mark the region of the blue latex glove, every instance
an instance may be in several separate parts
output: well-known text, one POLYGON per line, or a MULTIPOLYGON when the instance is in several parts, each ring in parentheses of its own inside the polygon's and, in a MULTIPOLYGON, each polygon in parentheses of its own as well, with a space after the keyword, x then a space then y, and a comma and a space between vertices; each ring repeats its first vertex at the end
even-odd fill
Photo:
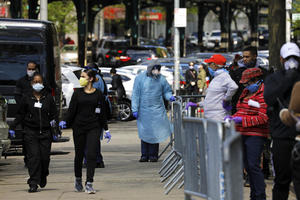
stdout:
POLYGON ((234 118, 229 115, 228 115, 224 117, 224 121, 228 120, 230 121, 234 118))
POLYGON ((57 121, 54 120, 50 121, 50 123, 51 127, 55 127, 56 123, 56 122, 57 121))
POLYGON ((237 124, 243 123, 242 122, 242 117, 233 117, 232 120, 237 124))
POLYGON ((138 118, 138 112, 133 112, 133 118, 134 116, 137 120, 138 118))
POLYGON ((176 100, 175 96, 171 96, 170 99, 171 102, 176 101, 176 100))
POLYGON ((197 103, 192 102, 188 102, 186 106, 186 109, 187 111, 190 106, 197 107, 197 103))
POLYGON ((53 141, 57 141, 58 140, 58 136, 54 135, 53 136, 53 141))
POLYGON ((105 131, 105 133, 104 138, 109 140, 106 141, 108 142, 106 143, 109 143, 111 139, 111 135, 109 130, 105 131))
POLYGON ((229 101, 227 101, 223 100, 222 105, 225 110, 228 111, 228 112, 232 110, 232 107, 229 101))
POLYGON ((65 121, 61 121, 59 122, 59 126, 61 129, 65 129, 66 127, 66 122, 65 121))
POLYGON ((16 137, 15 132, 14 130, 9 130, 9 134, 11 138, 15 138, 16 137))

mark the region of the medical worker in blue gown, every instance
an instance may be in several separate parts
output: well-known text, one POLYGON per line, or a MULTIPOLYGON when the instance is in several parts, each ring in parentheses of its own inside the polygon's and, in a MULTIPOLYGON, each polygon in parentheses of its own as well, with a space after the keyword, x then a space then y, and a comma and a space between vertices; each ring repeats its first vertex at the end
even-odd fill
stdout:
POLYGON ((157 162, 158 159, 159 143, 164 141, 170 136, 171 132, 170 123, 168 119, 166 110, 164 104, 164 99, 171 101, 175 101, 175 97, 172 94, 172 90, 170 86, 164 76, 160 75, 160 65, 154 65, 148 66, 147 71, 140 74, 135 78, 132 97, 132 108, 133 116, 137 119, 138 133, 141 140, 141 154, 140 162, 157 162))

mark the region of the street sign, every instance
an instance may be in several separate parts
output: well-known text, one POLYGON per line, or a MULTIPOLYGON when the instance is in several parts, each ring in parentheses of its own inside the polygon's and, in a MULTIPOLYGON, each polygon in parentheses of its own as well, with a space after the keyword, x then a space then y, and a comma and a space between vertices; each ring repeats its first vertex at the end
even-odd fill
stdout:
POLYGON ((293 13, 292 16, 292 20, 293 22, 299 20, 300 20, 300 13, 293 13))
POLYGON ((187 21, 187 9, 185 8, 175 8, 174 11, 174 27, 186 27, 187 21))

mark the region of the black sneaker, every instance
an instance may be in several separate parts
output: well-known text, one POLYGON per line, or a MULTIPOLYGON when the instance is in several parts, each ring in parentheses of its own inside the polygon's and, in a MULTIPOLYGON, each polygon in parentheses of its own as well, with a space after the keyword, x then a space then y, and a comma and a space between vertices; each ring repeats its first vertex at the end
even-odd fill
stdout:
POLYGON ((244 187, 250 187, 250 184, 248 174, 245 178, 244 187))
POLYGON ((46 186, 47 182, 47 177, 46 176, 42 176, 40 182, 40 184, 39 184, 41 188, 44 188, 46 186))
POLYGON ((144 157, 141 157, 139 161, 140 162, 148 162, 148 158, 144 157))
POLYGON ((104 162, 103 161, 96 164, 96 168, 105 168, 104 162))
POLYGON ((149 161, 152 162, 157 162, 158 160, 158 158, 154 157, 150 157, 149 161))
POLYGON ((85 163, 84 162, 82 167, 84 168, 87 168, 87 164, 85 163))
POLYGON ((75 178, 75 191, 78 192, 83 192, 83 190, 82 179, 80 178, 75 178))
POLYGON ((37 192, 37 190, 38 186, 35 184, 31 184, 30 183, 28 192, 31 193, 37 192))

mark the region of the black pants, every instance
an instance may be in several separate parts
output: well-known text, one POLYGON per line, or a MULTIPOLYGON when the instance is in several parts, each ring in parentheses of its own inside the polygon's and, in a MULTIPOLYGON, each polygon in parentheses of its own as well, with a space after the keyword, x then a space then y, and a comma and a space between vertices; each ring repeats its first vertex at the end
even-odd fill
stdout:
POLYGON ((158 159, 159 145, 159 143, 152 144, 150 143, 144 142, 142 139, 141 142, 141 149, 142 157, 149 159, 154 159, 154 158, 158 159))
POLYGON ((100 139, 100 135, 99 128, 92 129, 88 130, 81 129, 77 127, 78 128, 73 128, 73 137, 75 149, 74 169, 76 178, 81 178, 82 176, 82 166, 85 150, 86 150, 87 169, 86 182, 93 182, 93 180, 96 164, 97 150, 97 146, 99 146, 100 139))
POLYGON ((29 184, 36 184, 34 185, 40 184, 41 177, 45 177, 49 175, 49 169, 50 157, 52 138, 50 131, 51 130, 43 131, 41 135, 39 130, 33 130, 29 128, 25 127, 24 129, 25 133, 24 138, 24 142, 27 154, 28 168, 29 175, 30 177, 27 182, 29 184))
POLYGON ((296 142, 293 140, 287 140, 273 139, 272 153, 273 155, 273 162, 275 171, 275 175, 273 191, 273 200, 287 200, 289 195, 290 182, 291 183, 293 179, 293 181, 296 193, 298 197, 299 200, 300 196, 299 192, 300 194, 299 188, 300 190, 300 184, 299 180, 300 176, 299 166, 295 165, 296 163, 293 164, 293 169, 291 166, 291 153, 294 146, 296 142))

